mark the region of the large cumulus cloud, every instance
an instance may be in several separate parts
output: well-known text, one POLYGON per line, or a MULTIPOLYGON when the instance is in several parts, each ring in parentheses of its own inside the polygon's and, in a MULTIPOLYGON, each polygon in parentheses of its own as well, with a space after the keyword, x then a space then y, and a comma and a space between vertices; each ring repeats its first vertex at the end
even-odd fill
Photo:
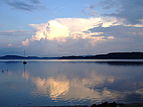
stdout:
POLYGON ((93 43, 104 40, 112 39, 115 37, 109 36, 103 36, 103 32, 90 32, 89 29, 100 26, 105 27, 113 26, 114 25, 118 25, 123 23, 115 18, 59 18, 61 19, 57 19, 48 21, 48 23, 40 24, 31 24, 32 27, 36 28, 37 31, 35 35, 34 35, 30 38, 22 42, 23 45, 27 45, 31 42, 37 40, 37 41, 44 40, 54 41, 61 42, 67 42, 69 40, 88 40, 92 43, 93 43))
POLYGON ((142 51, 142 46, 141 48, 142 43, 141 41, 143 37, 143 31, 142 24, 127 24, 123 22, 125 21, 117 18, 109 17, 97 17, 95 18, 60 18, 48 21, 47 23, 37 24, 30 24, 30 26, 34 27, 36 30, 35 34, 29 38, 26 39, 22 41, 22 45, 25 46, 31 50, 31 49, 35 51, 40 49, 41 53, 49 53, 47 54, 51 56, 64 55, 68 55, 93 54, 109 52, 114 51, 142 51), (37 48, 32 48, 32 47, 36 47, 37 48))

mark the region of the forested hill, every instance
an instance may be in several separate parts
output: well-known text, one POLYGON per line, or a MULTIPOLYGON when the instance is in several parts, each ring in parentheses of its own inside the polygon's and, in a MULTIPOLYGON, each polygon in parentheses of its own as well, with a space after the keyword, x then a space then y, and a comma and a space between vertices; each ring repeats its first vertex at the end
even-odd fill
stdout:
POLYGON ((64 56, 59 59, 143 59, 143 52, 115 52, 117 53, 113 53, 103 54, 95 55, 81 56, 64 56))
POLYGON ((101 54, 97 55, 93 55, 79 56, 69 56, 55 57, 45 57, 31 56, 23 57, 25 56, 14 55, 10 55, 0 56, 0 59, 143 59, 143 52, 114 52, 116 53, 101 54))

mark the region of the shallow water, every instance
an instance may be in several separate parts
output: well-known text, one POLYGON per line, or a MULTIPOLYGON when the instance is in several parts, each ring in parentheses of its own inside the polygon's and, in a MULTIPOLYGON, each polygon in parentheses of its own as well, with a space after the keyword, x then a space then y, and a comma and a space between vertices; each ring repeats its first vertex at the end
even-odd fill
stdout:
POLYGON ((29 63, 23 66, 22 61, 18 60, 12 60, 14 61, 6 60, 1 60, 0 63, 0 106, 7 107, 15 107, 26 106, 43 105, 41 106, 48 105, 90 105, 94 103, 100 103, 106 101, 110 102, 114 101, 124 103, 143 102, 143 65, 142 60, 134 60, 133 62, 130 60, 124 60, 124 62, 121 60, 32 60, 27 62, 29 63))

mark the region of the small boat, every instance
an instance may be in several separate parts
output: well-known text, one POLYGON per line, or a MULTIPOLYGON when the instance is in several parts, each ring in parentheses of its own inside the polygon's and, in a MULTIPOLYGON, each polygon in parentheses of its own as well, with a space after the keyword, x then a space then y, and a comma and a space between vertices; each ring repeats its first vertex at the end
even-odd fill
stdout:
MULTIPOLYGON (((23 64, 27 64, 27 63, 24 59, 23 64)), ((25 56, 25 49, 24 51, 24 58, 25 56)))
POLYGON ((23 61, 23 64, 27 64, 27 62, 25 61, 23 61))

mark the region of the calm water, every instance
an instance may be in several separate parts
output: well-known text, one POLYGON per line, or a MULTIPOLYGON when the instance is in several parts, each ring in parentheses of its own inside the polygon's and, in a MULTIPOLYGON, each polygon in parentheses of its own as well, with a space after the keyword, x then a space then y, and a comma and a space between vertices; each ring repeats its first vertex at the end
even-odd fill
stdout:
POLYGON ((124 63, 118 62, 120 63, 102 61, 90 60, 72 60, 74 61, 68 60, 67 61, 61 60, 62 61, 56 60, 50 60, 46 61, 29 61, 25 66, 19 61, 0 61, 0 107, 15 107, 26 106, 43 105, 41 106, 48 105, 74 105, 78 104, 85 105, 90 105, 94 103, 100 103, 106 101, 112 101, 128 103, 139 102, 143 102, 143 63, 137 63, 139 62, 134 63, 130 62, 128 63, 124 63))

